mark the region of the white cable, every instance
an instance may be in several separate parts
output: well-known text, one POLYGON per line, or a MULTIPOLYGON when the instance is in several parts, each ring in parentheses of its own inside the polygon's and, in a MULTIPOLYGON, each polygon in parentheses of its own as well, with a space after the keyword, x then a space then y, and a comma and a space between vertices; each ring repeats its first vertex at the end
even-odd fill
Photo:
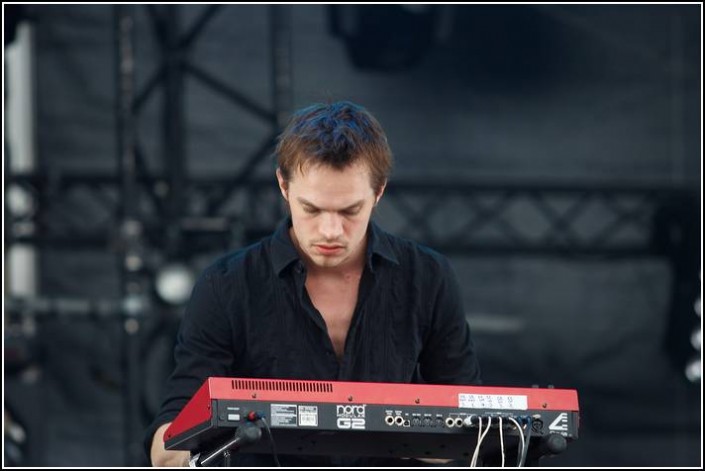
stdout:
MULTIPOLYGON (((525 443, 524 436, 522 428, 518 422, 513 418, 508 416, 508 420, 512 422, 518 430, 521 443, 521 447, 522 453, 525 446, 525 443)), ((516 465, 519 466, 520 462, 519 460, 516 465)))
MULTIPOLYGON (((487 426, 481 437, 480 442, 484 441, 485 436, 486 436, 489 431, 491 427, 492 419, 492 417, 489 417, 488 420, 487 426)), ((479 453, 478 456, 479 458, 479 453)))
POLYGON ((480 443, 480 439, 482 431, 482 417, 478 415, 478 436, 475 449, 472 457, 470 461, 470 467, 475 467, 475 457, 479 452, 480 443))
POLYGON ((499 432, 501 451, 501 467, 505 467, 505 457, 504 446, 503 429, 502 431, 503 424, 502 417, 500 416, 498 417, 499 423, 499 432))
POLYGON ((487 426, 485 430, 479 438, 478 441, 472 460, 471 465, 471 467, 476 467, 477 463, 477 460, 479 456, 479 452, 481 445, 482 442, 489 431, 491 426, 492 419, 491 415, 489 418, 488 416, 488 421, 487 426))

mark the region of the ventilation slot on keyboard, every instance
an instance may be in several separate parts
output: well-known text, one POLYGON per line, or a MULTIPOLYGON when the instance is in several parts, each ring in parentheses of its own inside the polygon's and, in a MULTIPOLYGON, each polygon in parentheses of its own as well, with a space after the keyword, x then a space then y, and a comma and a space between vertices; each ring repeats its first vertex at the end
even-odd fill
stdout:
POLYGON ((333 388, 332 383, 326 382, 281 381, 275 380, 232 380, 232 389, 243 390, 264 390, 306 392, 328 393, 333 392, 333 388))

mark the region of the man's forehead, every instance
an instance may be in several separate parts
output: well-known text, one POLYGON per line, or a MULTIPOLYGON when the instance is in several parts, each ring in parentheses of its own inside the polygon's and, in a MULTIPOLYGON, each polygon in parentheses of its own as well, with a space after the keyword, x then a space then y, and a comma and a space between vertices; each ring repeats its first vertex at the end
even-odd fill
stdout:
POLYGON ((290 178, 291 181, 300 180, 311 180, 324 175, 342 176, 357 180, 364 180, 372 184, 372 179, 371 172, 368 165, 363 162, 356 162, 341 168, 337 168, 329 164, 317 162, 304 163, 295 169, 290 178))

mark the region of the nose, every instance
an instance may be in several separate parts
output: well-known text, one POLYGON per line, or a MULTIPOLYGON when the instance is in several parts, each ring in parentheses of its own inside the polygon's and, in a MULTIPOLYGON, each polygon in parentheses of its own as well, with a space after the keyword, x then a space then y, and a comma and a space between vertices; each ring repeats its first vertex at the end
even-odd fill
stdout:
POLYGON ((343 228, 342 217, 335 213, 323 213, 321 220, 320 228, 321 236, 327 240, 336 240, 343 234, 343 228))

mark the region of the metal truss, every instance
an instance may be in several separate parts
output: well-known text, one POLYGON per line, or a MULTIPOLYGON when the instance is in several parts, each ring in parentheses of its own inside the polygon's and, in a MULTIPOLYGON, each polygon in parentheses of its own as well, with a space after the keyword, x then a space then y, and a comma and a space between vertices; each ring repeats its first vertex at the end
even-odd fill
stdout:
MULTIPOLYGON (((403 222, 395 231, 416 239, 443 252, 471 255, 525 255, 634 257, 660 255, 654 244, 655 221, 658 215, 676 205, 691 208, 698 197, 697 192, 679 188, 658 186, 560 184, 550 183, 537 184, 459 183, 408 183, 389 186, 385 198, 402 216, 403 222)), ((700 214, 695 210, 691 216, 697 220, 700 214)))
MULTIPOLYGON (((500 183, 391 181, 375 216, 385 228, 399 235, 411 238, 448 254, 469 255, 550 255, 554 256, 595 255, 630 257, 657 255, 653 244, 654 218, 663 208, 687 205, 697 201, 698 192, 674 187, 598 186, 541 184, 527 185, 500 183)), ((24 193, 34 199, 36 211, 20 216, 14 216, 8 232, 15 241, 55 247, 90 246, 108 248, 118 244, 115 233, 120 202, 117 177, 105 174, 60 175, 16 175, 8 182, 9 190, 24 193)), ((245 179, 235 174, 228 177, 189 179, 183 186, 187 197, 177 226, 193 243, 202 237, 206 244, 189 244, 192 250, 208 250, 216 240, 227 246, 242 245, 272 230, 281 217, 281 197, 273 179, 245 179)), ((166 203, 159 190, 165 179, 139 178, 135 218, 142 223, 147 244, 157 247, 163 239, 165 228, 159 217, 160 208, 166 203)))
POLYGON ((120 292, 114 300, 61 300, 41 298, 14 300, 8 306, 12 313, 25 317, 49 318, 53 315, 120 320, 122 327, 121 351, 123 372, 125 463, 131 466, 142 464, 141 436, 143 431, 140 414, 142 374, 141 331, 150 314, 151 290, 149 253, 160 253, 168 260, 184 258, 199 250, 191 241, 193 231, 199 235, 193 239, 212 249, 213 221, 193 220, 186 209, 191 203, 186 136, 185 82, 190 78, 268 126, 257 150, 245 158, 236 180, 247 180, 274 147, 276 139, 291 111, 291 41, 290 6, 272 5, 268 7, 271 102, 269 106, 259 104, 208 70, 208 64, 196 63, 189 52, 216 14, 226 8, 221 5, 205 5, 188 24, 181 21, 182 7, 172 5, 116 5, 113 10, 114 30, 116 173, 108 175, 14 175, 5 168, 5 247, 18 243, 33 244, 40 248, 60 248, 75 250, 97 247, 115 252, 120 275, 120 292), (137 118, 156 94, 162 95, 159 159, 165 171, 158 179, 150 176, 137 118), (140 84, 136 81, 138 15, 145 12, 161 60, 153 74, 140 84))
MULTIPOLYGON (((155 41, 162 52, 162 62, 136 93, 131 103, 134 121, 156 90, 162 89, 164 95, 162 115, 162 161, 167 173, 161 178, 158 186, 147 190, 159 192, 162 196, 155 200, 155 215, 168 230, 165 236, 163 250, 176 257, 183 249, 182 232, 179 225, 184 216, 183 210, 187 204, 188 156, 186 152, 185 102, 184 85, 187 79, 197 81, 236 107, 246 111, 249 116, 268 125, 269 130, 251 155, 245 157, 245 162, 240 167, 235 181, 243 181, 250 177, 273 149, 278 135, 290 115, 292 103, 291 41, 290 11, 287 6, 270 6, 268 10, 269 20, 271 72, 271 108, 256 102, 216 75, 209 71, 207 65, 197 63, 190 56, 190 51, 198 37, 202 35, 207 25, 224 7, 220 5, 205 6, 187 27, 181 28, 180 9, 176 7, 148 5, 146 11, 155 41)), ((134 142, 135 158, 133 172, 136 178, 149 176, 143 148, 137 137, 134 142)))

